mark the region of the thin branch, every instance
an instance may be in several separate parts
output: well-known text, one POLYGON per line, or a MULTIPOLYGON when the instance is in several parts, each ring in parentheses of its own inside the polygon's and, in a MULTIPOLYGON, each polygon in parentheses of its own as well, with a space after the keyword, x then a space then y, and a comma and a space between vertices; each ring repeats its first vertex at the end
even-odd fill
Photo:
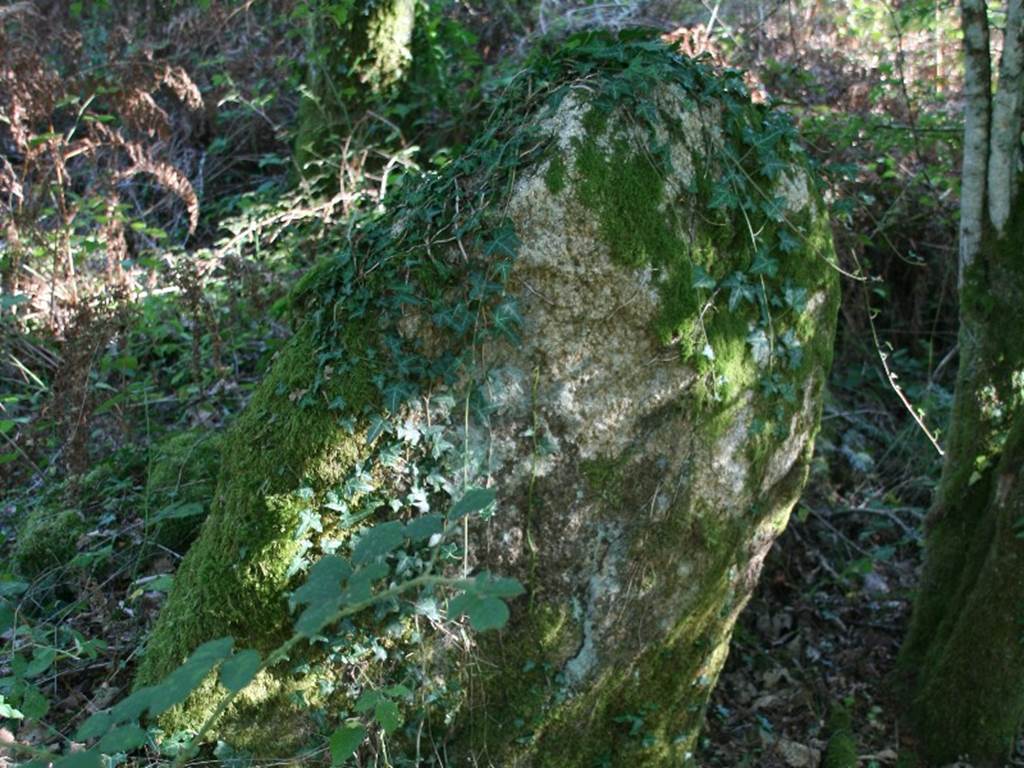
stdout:
POLYGON ((998 89, 992 100, 992 116, 990 150, 988 168, 988 203, 990 220, 997 232, 1001 233, 1007 222, 1015 192, 1021 125, 1022 89, 1024 85, 1024 0, 1009 0, 1002 57, 1000 63, 998 89))

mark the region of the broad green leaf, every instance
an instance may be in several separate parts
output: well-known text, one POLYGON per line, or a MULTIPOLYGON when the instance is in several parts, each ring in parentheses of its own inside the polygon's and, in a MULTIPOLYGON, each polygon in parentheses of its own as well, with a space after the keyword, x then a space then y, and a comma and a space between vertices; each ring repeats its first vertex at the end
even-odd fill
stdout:
POLYGON ((349 580, 348 585, 343 595, 344 602, 349 605, 367 602, 372 598, 372 583, 389 575, 390 570, 386 564, 378 562, 367 565, 356 570, 349 580))
POLYGON ((355 564, 360 565, 368 563, 393 551, 402 545, 405 539, 405 526, 399 521, 391 521, 378 524, 367 530, 360 538, 354 547, 352 559, 355 564))
POLYGON ((428 540, 436 534, 443 533, 444 525, 443 517, 435 514, 421 516, 414 519, 406 524, 405 534, 412 542, 417 543, 428 540))
POLYGON ((365 713, 374 709, 384 696, 377 690, 367 689, 362 693, 354 706, 355 711, 359 713, 365 713))
POLYGON ((86 719, 78 728, 75 733, 74 740, 79 742, 83 742, 97 737, 103 734, 114 724, 115 720, 110 711, 101 711, 93 714, 86 719))
POLYGON ((250 683, 259 671, 262 661, 260 654, 255 650, 247 649, 238 652, 222 664, 219 675, 221 684, 231 692, 240 691, 250 683))
POLYGON ((507 623, 509 616, 509 609, 504 601, 496 597, 485 597, 469 611, 468 615, 471 626, 476 630, 481 632, 501 628, 507 623))
POLYGON ((495 576, 486 571, 477 575, 472 583, 472 588, 479 596, 491 596, 505 598, 517 597, 525 592, 523 585, 517 579, 495 576))
POLYGON ((471 592, 466 592, 452 599, 449 603, 448 611, 449 615, 454 617, 466 615, 473 629, 481 632, 501 628, 507 621, 509 617, 509 611, 507 605, 500 598, 489 596, 480 596, 471 592))
POLYGON ((314 564, 311 569, 305 583, 295 590, 292 597, 295 604, 314 604, 338 598, 341 592, 341 582, 352 574, 352 569, 347 561, 336 555, 326 555, 314 564))
POLYGON ((49 647, 37 648, 25 672, 25 677, 31 678, 39 675, 48 670, 52 665, 56 656, 56 649, 49 647))
POLYGON ((97 713, 84 722, 75 736, 77 740, 82 741, 99 735, 114 724, 138 720, 152 705, 156 699, 156 686, 147 686, 134 692, 118 703, 107 713, 110 719, 105 722, 99 718, 105 713, 97 713), (96 717, 96 724, 92 723, 96 717), (96 731, 97 727, 103 730, 96 731))
POLYGON ((454 519, 485 510, 488 507, 495 501, 496 495, 494 490, 475 487, 468 489, 458 502, 453 505, 450 512, 450 517, 454 519))
POLYGON ((74 752, 64 756, 59 759, 53 764, 53 768, 102 768, 103 762, 100 752, 94 749, 84 751, 74 752))
POLYGON ((116 728, 105 735, 98 743, 97 750, 107 754, 122 752, 129 752, 145 744, 147 739, 147 732, 134 723, 116 728))
POLYGON ((341 603, 341 597, 336 597, 317 602, 310 605, 301 613, 294 626, 296 633, 306 637, 312 637, 320 633, 322 629, 330 623, 339 610, 341 603))
POLYGON ((24 718, 23 713, 13 707, 9 704, 5 702, 4 696, 0 693, 0 718, 18 719, 19 720, 24 718))
POLYGON ((0 581, 0 596, 5 598, 16 597, 22 594, 27 590, 29 585, 25 582, 17 581, 0 581))
POLYGON ((364 739, 367 731, 362 724, 341 725, 331 736, 329 742, 332 761, 332 766, 341 766, 354 754, 364 739))
POLYGON ((234 638, 226 637, 210 641, 197 648, 185 663, 174 671, 158 684, 153 686, 152 699, 149 709, 149 715, 157 716, 183 701, 195 690, 214 667, 231 653, 234 638))
POLYGON ((39 720, 45 716, 50 708, 50 703, 47 697, 34 685, 28 685, 24 691, 19 708, 27 720, 39 720))
POLYGON ((389 734, 395 732, 401 725, 403 720, 398 705, 393 701, 382 697, 377 703, 374 711, 375 717, 385 732, 389 734))

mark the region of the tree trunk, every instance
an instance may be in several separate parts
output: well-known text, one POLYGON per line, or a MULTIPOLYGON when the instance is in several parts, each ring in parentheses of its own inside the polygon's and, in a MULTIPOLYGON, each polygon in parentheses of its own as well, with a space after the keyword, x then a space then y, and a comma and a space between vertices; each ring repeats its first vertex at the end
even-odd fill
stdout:
POLYGON ((931 764, 948 764, 965 757, 978 767, 1004 765, 1024 717, 1024 493, 1024 338, 1016 324, 1024 299, 1024 211, 1017 189, 1022 87, 1024 8, 1020 0, 1010 1, 997 91, 992 98, 987 10, 983 0, 963 0, 966 114, 960 236, 960 366, 943 472, 928 521, 925 564, 909 633, 900 652, 899 667, 908 702, 908 715, 920 756, 931 764))
POLYGON ((978 766, 1003 766, 1024 717, 1024 540, 1021 536, 1024 513, 1021 469, 1024 465, 1024 409, 1020 406, 1024 381, 1024 335, 1007 326, 1024 306, 1024 229, 1020 215, 1001 238, 990 230, 983 236, 980 252, 967 270, 961 295, 960 370, 943 474, 928 522, 925 564, 911 627, 901 653, 900 666, 908 677, 912 694, 911 719, 923 758, 935 764, 950 763, 965 755, 978 766))
POLYGON ((415 20, 416 0, 353 0, 347 3, 333 3, 333 14, 324 11, 310 14, 306 91, 300 100, 296 141, 296 162, 302 171, 311 160, 329 156, 340 148, 340 138, 350 133, 351 126, 367 106, 391 93, 403 79, 412 61, 411 43, 415 20))
MULTIPOLYGON (((219 736, 261 755, 291 750, 318 727, 316 713, 350 711, 361 690, 414 678, 421 689, 404 731, 389 733, 389 752, 416 753, 425 729, 448 764, 588 768, 596 764, 677 767, 691 762, 706 703, 726 656, 732 628, 805 481, 832 347, 839 293, 829 226, 789 123, 743 96, 742 85, 648 44, 597 37, 581 40, 523 73, 479 141, 439 173, 406 185, 384 214, 356 227, 349 248, 326 260, 297 293, 307 317, 228 436, 218 493, 199 539, 187 556, 146 650, 138 682, 151 683, 172 670, 199 642, 227 634, 263 652, 289 635, 287 594, 317 551, 348 546, 360 514, 411 518, 467 484, 494 488, 498 511, 468 525, 455 568, 514 576, 528 588, 501 634, 483 636, 471 652, 459 651, 460 628, 436 633, 410 616, 382 628, 386 613, 340 632, 327 645, 347 661, 340 667, 322 644, 310 647, 291 667, 266 673, 221 721, 219 736), (355 661, 353 635, 388 657, 355 661)), ((213 707, 213 681, 163 722, 164 728, 195 727, 213 707)))

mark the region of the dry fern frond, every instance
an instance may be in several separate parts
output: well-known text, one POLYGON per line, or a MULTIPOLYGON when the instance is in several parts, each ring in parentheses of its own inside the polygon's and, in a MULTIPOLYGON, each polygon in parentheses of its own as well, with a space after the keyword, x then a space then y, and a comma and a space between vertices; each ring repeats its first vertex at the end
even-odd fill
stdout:
POLYGON ((204 110, 204 102, 199 88, 184 69, 179 66, 167 66, 164 70, 162 81, 189 110, 197 112, 204 110))

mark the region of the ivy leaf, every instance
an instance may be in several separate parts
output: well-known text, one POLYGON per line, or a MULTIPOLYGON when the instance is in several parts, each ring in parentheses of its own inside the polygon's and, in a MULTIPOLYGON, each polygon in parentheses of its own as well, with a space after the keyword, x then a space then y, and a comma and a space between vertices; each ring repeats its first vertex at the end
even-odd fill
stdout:
POLYGON ((237 653, 224 662, 220 670, 220 681, 223 686, 233 693, 240 691, 250 683, 259 671, 262 661, 259 651, 247 649, 237 653))
POLYGON ((756 275, 764 275, 769 277, 773 277, 777 274, 779 265, 777 259, 768 256, 764 249, 759 249, 756 254, 751 268, 751 272, 756 275))
POLYGON ((714 278, 709 275, 700 265, 693 265, 691 270, 692 279, 691 284, 694 289, 700 289, 713 290, 717 284, 714 278))
POLYGON ((766 201, 761 204, 761 208, 767 217, 773 221, 778 222, 782 222, 785 217, 785 212, 786 202, 784 197, 776 196, 766 201))
POLYGON ((753 357, 755 361, 759 366, 763 366, 768 360, 770 355, 770 342, 765 331, 761 328, 756 328, 749 333, 746 341, 751 347, 753 357))
POLYGON ((806 307, 807 301, 807 289, 790 284, 784 287, 784 298, 788 306, 798 313, 802 313, 806 307))
POLYGON ((778 230, 778 236, 780 248, 785 254, 792 254, 798 252, 801 247, 801 242, 796 236, 792 234, 788 228, 783 227, 778 230))
POLYGON ((729 183, 725 181, 718 181, 713 185, 709 203, 709 207, 714 210, 719 209, 727 209, 737 207, 738 200, 729 183))
POLYGON ((399 521, 390 521, 375 525, 362 534, 354 548, 352 558, 354 564, 361 565, 371 562, 390 553, 402 545, 405 539, 405 526, 399 521))
POLYGON ((366 729, 362 724, 342 725, 334 731, 330 738, 329 743, 332 762, 332 766, 341 766, 354 754, 366 736, 366 729))
POLYGON ((459 501, 454 504, 450 512, 450 517, 454 519, 458 519, 467 515, 483 511, 495 501, 496 495, 494 490, 475 487, 468 489, 459 501))

